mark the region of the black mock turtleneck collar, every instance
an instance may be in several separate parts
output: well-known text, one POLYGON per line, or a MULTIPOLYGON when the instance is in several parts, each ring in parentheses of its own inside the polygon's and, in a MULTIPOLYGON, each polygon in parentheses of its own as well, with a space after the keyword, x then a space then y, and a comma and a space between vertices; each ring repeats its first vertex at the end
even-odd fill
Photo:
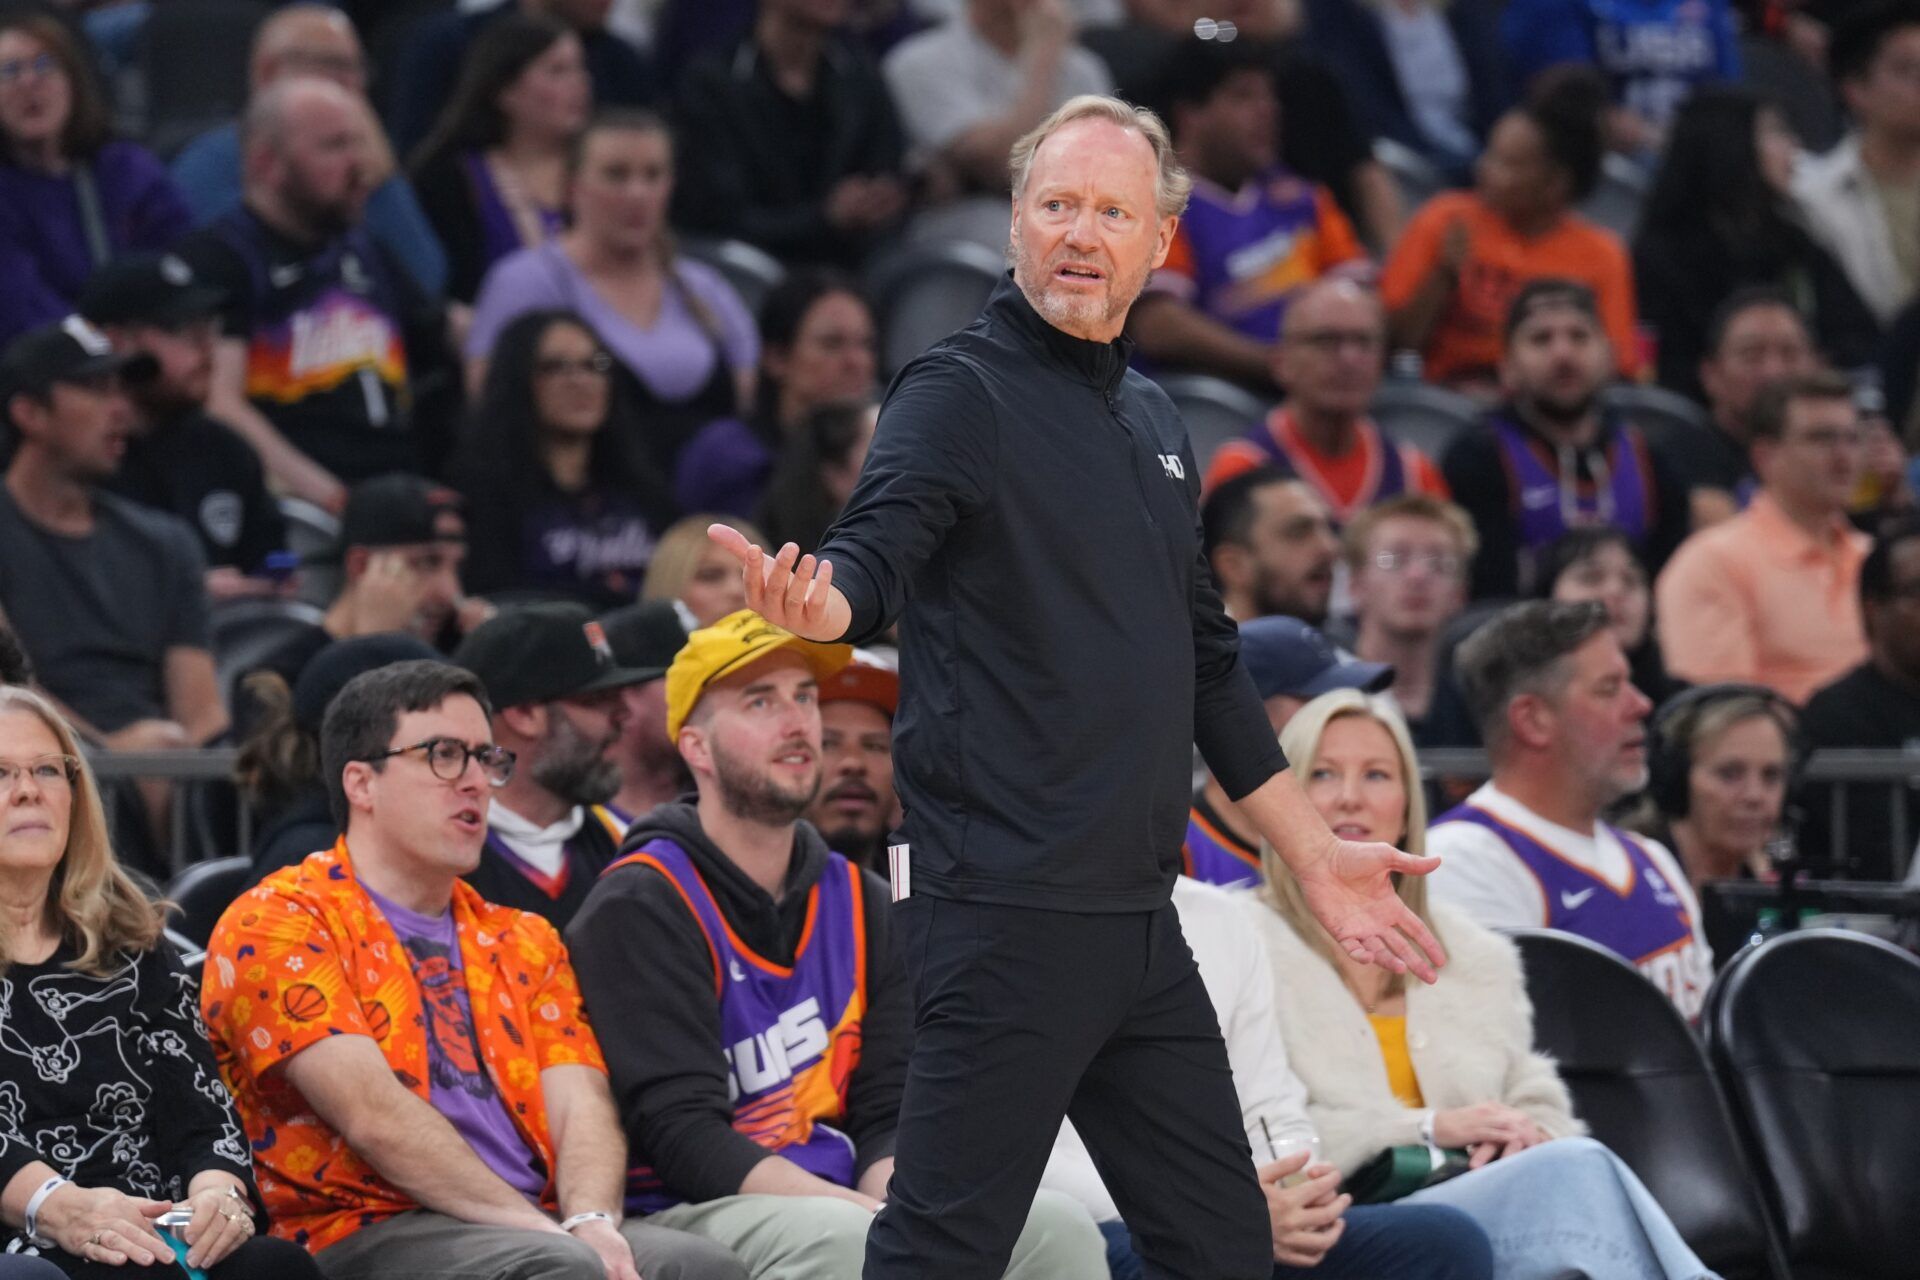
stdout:
POLYGON ((1105 343, 1081 339, 1054 326, 1037 312, 1013 278, 1013 272, 1008 270, 988 302, 987 311, 995 320, 1005 324, 1041 350, 1050 363, 1104 391, 1116 385, 1128 367, 1134 344, 1124 336, 1105 343))

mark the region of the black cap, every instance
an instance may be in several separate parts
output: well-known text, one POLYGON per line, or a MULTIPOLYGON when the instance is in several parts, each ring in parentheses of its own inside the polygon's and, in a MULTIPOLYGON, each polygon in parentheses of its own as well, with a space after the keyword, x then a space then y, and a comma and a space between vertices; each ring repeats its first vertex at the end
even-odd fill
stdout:
POLYGON ((95 325, 128 324, 173 325, 217 315, 227 297, 222 289, 197 279, 191 267, 177 255, 147 253, 116 259, 95 272, 79 296, 78 311, 95 325))
POLYGON ((643 673, 647 679, 663 678, 678 651, 686 644, 688 634, 672 601, 656 600, 624 606, 601 616, 601 622, 618 664, 643 673))
POLYGON ((1396 674, 1390 665, 1357 660, 1342 653, 1315 628, 1295 618, 1275 615, 1250 620, 1239 628, 1241 657, 1263 699, 1281 695, 1310 699, 1333 689, 1352 688, 1371 693, 1387 688, 1396 674))
POLYGON ((497 708, 555 701, 629 686, 652 678, 647 671, 619 666, 602 624, 581 604, 545 603, 507 608, 480 625, 461 642, 451 659, 479 677, 497 708))
POLYGON ((337 544, 322 560, 337 562, 350 547, 375 548, 416 545, 434 542, 465 542, 465 526, 459 515, 463 499, 453 490, 415 474, 395 472, 360 481, 350 489, 341 518, 337 544))
POLYGON ((0 388, 7 395, 44 393, 55 382, 75 382, 117 372, 128 382, 147 382, 159 374, 158 362, 148 354, 116 352, 106 337, 77 315, 66 319, 28 332, 15 340, 0 358, 0 388))
POLYGON ((292 688, 292 711, 297 727, 318 735, 328 707, 346 684, 359 675, 403 660, 438 659, 442 656, 425 642, 407 633, 391 632, 350 638, 334 642, 321 650, 303 667, 292 688))

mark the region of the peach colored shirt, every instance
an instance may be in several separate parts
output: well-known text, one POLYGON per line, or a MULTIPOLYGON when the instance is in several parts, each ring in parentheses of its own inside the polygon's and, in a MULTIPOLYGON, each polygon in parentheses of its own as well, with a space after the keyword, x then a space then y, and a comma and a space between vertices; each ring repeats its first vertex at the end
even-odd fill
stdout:
POLYGON ((1669 672, 1690 682, 1747 681, 1766 685, 1796 703, 1866 659, 1867 651, 1857 593, 1860 570, 1872 541, 1837 517, 1827 538, 1817 540, 1791 521, 1764 491, 1741 514, 1693 535, 1677 550, 1655 584, 1659 642, 1669 672))

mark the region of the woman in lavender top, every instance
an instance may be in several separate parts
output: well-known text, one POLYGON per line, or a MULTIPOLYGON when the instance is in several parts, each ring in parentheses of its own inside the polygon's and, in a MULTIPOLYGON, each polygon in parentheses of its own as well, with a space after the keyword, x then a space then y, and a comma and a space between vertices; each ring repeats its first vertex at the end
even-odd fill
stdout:
POLYGON ((411 177, 425 212, 450 254, 449 295, 471 303, 489 267, 521 248, 545 243, 563 230, 567 153, 591 112, 592 87, 580 38, 554 17, 512 12, 486 25, 468 51, 461 79, 435 127, 411 160, 411 177))
POLYGON ((651 113, 624 109, 600 115, 582 132, 568 158, 569 229, 553 241, 507 256, 489 272, 478 297, 466 348, 469 384, 476 393, 483 384, 495 344, 509 321, 531 309, 562 308, 574 311, 596 332, 624 371, 655 462, 667 474, 685 442, 709 421, 737 416, 750 394, 760 342, 745 304, 716 271, 675 254, 666 221, 673 182, 673 144, 663 120, 651 113))
POLYGON ((596 609, 613 608, 636 599, 660 535, 678 517, 665 483, 645 460, 642 426, 616 378, 614 361, 592 330, 571 311, 542 310, 521 315, 505 328, 494 350, 484 394, 453 467, 453 481, 468 500, 468 558, 462 571, 467 588, 479 594, 512 593, 579 600, 596 609))
POLYGON ((23 10, 0 14, 0 282, 0 344, 40 324, 63 319, 94 268, 126 251, 164 249, 191 226, 189 211, 160 161, 144 147, 112 138, 110 110, 88 59, 65 26, 49 15, 23 10))

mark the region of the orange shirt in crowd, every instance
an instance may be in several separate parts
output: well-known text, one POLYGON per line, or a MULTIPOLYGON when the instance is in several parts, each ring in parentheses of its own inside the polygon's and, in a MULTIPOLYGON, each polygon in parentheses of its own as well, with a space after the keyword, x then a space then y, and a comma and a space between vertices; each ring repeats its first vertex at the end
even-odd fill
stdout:
POLYGON ((1502 358, 1504 321, 1511 301, 1525 282, 1544 277, 1569 278, 1593 288, 1621 376, 1635 377, 1641 364, 1635 317, 1635 302, 1629 255, 1619 237, 1571 212, 1541 235, 1525 239, 1472 192, 1446 192, 1430 200, 1413 216, 1387 261, 1379 285, 1389 312, 1408 305, 1439 258, 1448 227, 1457 219, 1467 228, 1468 248, 1453 295, 1444 308, 1422 352, 1427 380, 1446 383, 1491 372, 1502 358))
MULTIPOLYGON (((376 1042, 398 1080, 425 1103, 430 1101, 427 1036, 419 986, 401 939, 355 877, 344 838, 335 847, 273 874, 232 903, 215 928, 205 965, 201 1004, 223 1079, 233 1094, 254 1152, 257 1181, 276 1234, 316 1252, 390 1216, 421 1207, 362 1161, 311 1109, 278 1068, 305 1048, 332 1035, 363 1035, 376 1042)), ((488 903, 464 882, 456 882, 451 905, 480 1057, 521 1137, 550 1173, 542 1204, 556 1209, 551 1172, 557 1165, 539 1073, 549 1067, 576 1063, 605 1071, 600 1048, 584 1017, 578 986, 558 932, 538 915, 488 903)))
POLYGON ((1222 483, 1259 466, 1279 464, 1312 487, 1326 504, 1336 524, 1345 524, 1366 507, 1410 491, 1447 499, 1451 494, 1439 469, 1421 450, 1391 440, 1369 417, 1356 423, 1355 446, 1339 456, 1327 453, 1311 444, 1299 430, 1292 414, 1283 406, 1272 411, 1263 423, 1250 430, 1247 437, 1222 444, 1206 464, 1202 491, 1209 493, 1222 483), (1398 466, 1389 467, 1389 450, 1398 466))
POLYGON ((1693 683, 1739 681, 1763 684, 1797 704, 1866 659, 1868 652, 1857 595, 1859 576, 1872 541, 1837 517, 1827 538, 1817 540, 1789 519, 1774 500, 1762 490, 1740 514, 1693 535, 1677 549, 1656 583, 1655 612, 1662 655, 1671 674, 1693 683))

